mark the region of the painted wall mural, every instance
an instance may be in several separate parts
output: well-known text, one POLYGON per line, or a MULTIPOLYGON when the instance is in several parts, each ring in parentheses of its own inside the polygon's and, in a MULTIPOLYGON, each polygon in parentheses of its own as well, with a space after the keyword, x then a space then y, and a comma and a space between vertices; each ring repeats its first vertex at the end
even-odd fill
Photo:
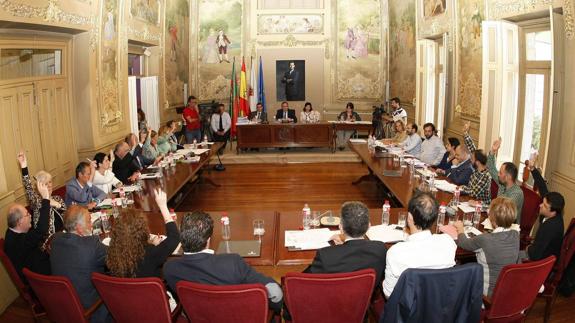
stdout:
POLYGON ((100 115, 100 123, 102 128, 107 129, 111 126, 118 123, 122 120, 122 114, 119 103, 118 82, 118 55, 119 45, 118 18, 118 4, 117 0, 104 0, 101 23, 100 44, 100 66, 99 70, 100 88, 100 97, 102 101, 100 105, 101 112, 100 115))
POLYGON ((336 98, 341 100, 348 99, 380 100, 382 98, 384 78, 383 73, 382 37, 380 7, 380 0, 338 0, 337 5, 337 79, 336 98))
MULTIPOLYGON (((140 19, 154 25, 159 25, 160 19, 159 13, 161 4, 160 0, 130 0, 130 14, 132 17, 140 19)), ((171 0, 167 3, 172 2, 171 0)))
POLYGON ((323 23, 323 15, 318 14, 312 15, 293 15, 289 14, 285 15, 269 15, 258 15, 257 21, 258 25, 258 34, 262 35, 271 34, 318 34, 323 33, 324 28, 323 23))
POLYGON ((199 17, 198 46, 198 62, 199 100, 222 100, 229 97, 230 77, 233 59, 236 58, 236 71, 241 70, 242 16, 242 0, 201 0, 198 5, 199 17))
POLYGON ((427 18, 436 16, 440 15, 444 13, 446 9, 446 0, 422 0, 422 9, 424 17, 427 18))
POLYGON ((457 10, 459 11, 458 32, 459 63, 458 78, 459 82, 458 91, 458 104, 462 107, 461 111, 462 117, 479 120, 481 108, 482 59, 482 51, 481 24, 484 19, 484 6, 482 0, 459 0, 457 10))
POLYGON ((165 29, 164 59, 165 79, 166 83, 165 88, 166 98, 169 106, 174 106, 183 105, 185 100, 183 94, 184 84, 189 84, 189 77, 188 73, 189 69, 189 5, 188 0, 174 0, 166 2, 165 29))
POLYGON ((416 96, 416 47, 415 14, 415 0, 389 0, 390 33, 390 93, 391 97, 399 97, 402 102, 411 102, 416 96))

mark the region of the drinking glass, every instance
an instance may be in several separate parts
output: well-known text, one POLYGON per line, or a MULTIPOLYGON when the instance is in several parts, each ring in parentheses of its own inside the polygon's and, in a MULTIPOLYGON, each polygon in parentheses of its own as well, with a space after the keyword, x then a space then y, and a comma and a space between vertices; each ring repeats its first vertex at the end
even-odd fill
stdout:
POLYGON ((464 213, 463 219, 463 223, 466 227, 474 225, 473 224, 473 213, 464 213))
POLYGON ((320 225, 320 217, 321 219, 320 212, 318 211, 313 211, 312 215, 312 219, 311 226, 315 228, 319 227, 320 225))
POLYGON ((259 241, 261 242, 261 237, 265 234, 264 221, 265 220, 257 219, 253 221, 253 232, 254 236, 257 236, 259 241))
POLYGON ((398 214, 398 226, 403 227, 407 226, 406 225, 407 213, 406 211, 400 211, 398 214))

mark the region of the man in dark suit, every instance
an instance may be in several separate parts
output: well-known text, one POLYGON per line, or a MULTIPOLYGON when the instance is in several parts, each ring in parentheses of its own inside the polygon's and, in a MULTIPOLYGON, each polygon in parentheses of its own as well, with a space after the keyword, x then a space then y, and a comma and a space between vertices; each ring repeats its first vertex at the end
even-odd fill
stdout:
MULTIPOLYGON (((107 250, 105 246, 101 243, 98 236, 92 236, 92 227, 90 214, 86 208, 78 205, 72 205, 66 212, 64 218, 64 226, 66 231, 56 234, 51 244, 51 249, 50 260, 53 274, 67 277, 71 282, 77 292, 83 307, 86 309, 92 305, 100 298, 91 280, 91 275, 93 272, 104 273, 107 250)), ((103 304, 92 316, 91 322, 105 322, 108 315, 108 312, 105 306, 103 304)))
POLYGON ((291 101, 295 101, 299 100, 298 96, 299 76, 299 72, 295 68, 295 63, 290 61, 289 66, 289 70, 285 72, 281 82, 285 84, 285 90, 286 100, 291 101))
POLYGON ((94 208, 99 202, 106 198, 106 193, 92 184, 93 179, 96 171, 96 161, 89 162, 82 161, 77 166, 75 172, 75 178, 73 178, 66 183, 66 189, 65 202, 68 206, 73 204, 77 204, 86 206, 90 209, 94 208))
POLYGON ((183 217, 180 228, 181 234, 181 242, 184 253, 183 257, 166 262, 163 268, 164 277, 171 291, 175 293, 177 282, 182 280, 214 285, 226 285, 258 283, 264 285, 268 292, 269 304, 270 308, 277 312, 281 309, 283 294, 281 288, 272 278, 264 276, 256 271, 245 262, 242 257, 237 254, 222 254, 214 255, 214 251, 210 249, 210 238, 213 232, 213 221, 209 214, 201 211, 197 211, 187 214, 183 217))
POLYGON ((374 269, 376 273, 375 287, 381 286, 386 263, 386 248, 383 242, 366 240, 364 236, 369 227, 369 216, 368 209, 362 202, 347 202, 342 205, 341 212, 341 221, 340 226, 341 234, 334 237, 335 246, 326 247, 318 250, 312 264, 303 272, 312 273, 337 273, 350 272, 370 268, 374 269))
POLYGON ((277 110, 275 118, 278 121, 292 122, 297 123, 297 119, 296 115, 295 110, 291 109, 289 109, 288 103, 285 101, 281 103, 281 109, 277 110))
POLYGON ((539 228, 532 243, 526 248, 526 252, 529 259, 535 261, 543 259, 552 255, 559 257, 560 255, 564 231, 563 211, 565 203, 563 196, 557 192, 549 192, 544 196, 543 201, 540 206, 539 228))
POLYGON ((267 113, 263 111, 263 107, 262 103, 258 102, 256 106, 256 111, 251 112, 249 117, 250 121, 260 123, 267 123, 267 113))
POLYGON ((9 208, 7 220, 8 226, 5 235, 5 240, 4 251, 12 263, 22 280, 26 281, 21 271, 25 267, 34 272, 47 275, 50 275, 50 263, 48 254, 43 251, 41 247, 48 231, 50 206, 50 194, 46 184, 42 182, 38 182, 38 191, 42 199, 39 218, 36 228, 32 228, 31 221, 31 216, 25 207, 19 204, 16 204, 9 208))
POLYGON ((136 181, 140 174, 138 164, 134 161, 134 157, 129 153, 130 149, 126 142, 121 142, 116 145, 114 150, 115 158, 112 166, 112 170, 116 177, 125 184, 130 184, 136 181))
POLYGON ((470 156, 469 150, 463 145, 458 145, 455 151, 455 158, 460 162, 457 166, 453 166, 448 170, 445 173, 448 179, 452 182, 457 185, 468 185, 470 178, 474 171, 470 156))

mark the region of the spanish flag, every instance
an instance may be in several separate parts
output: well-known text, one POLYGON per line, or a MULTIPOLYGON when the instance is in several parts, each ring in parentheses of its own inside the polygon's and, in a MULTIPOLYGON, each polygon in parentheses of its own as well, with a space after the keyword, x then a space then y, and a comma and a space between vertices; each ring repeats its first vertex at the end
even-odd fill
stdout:
POLYGON ((250 110, 248 100, 248 92, 247 81, 246 68, 244 59, 242 56, 242 63, 240 77, 239 103, 239 108, 238 117, 249 117, 250 110))

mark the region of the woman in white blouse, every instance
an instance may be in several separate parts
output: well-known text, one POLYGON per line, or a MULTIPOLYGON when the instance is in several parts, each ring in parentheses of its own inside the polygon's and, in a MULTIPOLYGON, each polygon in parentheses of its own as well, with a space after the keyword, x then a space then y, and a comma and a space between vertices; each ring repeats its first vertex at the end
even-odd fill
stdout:
MULTIPOLYGON (((93 185, 94 185, 106 193, 109 193, 115 188, 122 186, 122 182, 116 178, 110 167, 113 161, 105 153, 99 152, 93 157, 97 164, 97 168, 93 180, 93 185)), ((109 156, 114 156, 113 152, 109 156)))
POLYGON ((302 112, 300 112, 300 117, 299 121, 302 123, 318 123, 320 120, 320 115, 318 111, 314 111, 310 102, 306 102, 305 104, 302 112))

